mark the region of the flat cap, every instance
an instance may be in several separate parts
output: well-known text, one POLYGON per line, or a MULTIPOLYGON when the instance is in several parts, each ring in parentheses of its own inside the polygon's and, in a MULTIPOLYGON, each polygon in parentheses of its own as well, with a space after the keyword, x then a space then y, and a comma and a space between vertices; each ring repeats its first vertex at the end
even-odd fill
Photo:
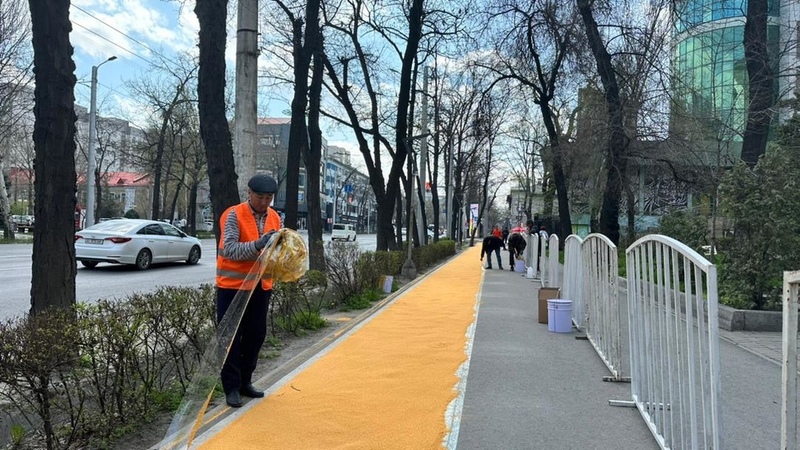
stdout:
POLYGON ((278 189, 278 185, 274 178, 270 176, 263 174, 257 174, 250 179, 248 183, 249 189, 256 193, 262 194, 269 193, 276 193, 278 189))

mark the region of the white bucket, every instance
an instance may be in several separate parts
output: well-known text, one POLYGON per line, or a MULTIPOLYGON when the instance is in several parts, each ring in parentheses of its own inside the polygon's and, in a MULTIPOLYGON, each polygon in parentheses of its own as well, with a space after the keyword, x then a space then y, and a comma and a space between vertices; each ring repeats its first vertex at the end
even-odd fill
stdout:
POLYGON ((534 278, 535 274, 534 269, 533 267, 528 267, 527 270, 526 278, 530 278, 530 279, 534 278))
POLYGON ((388 294, 392 292, 393 278, 393 276, 389 275, 385 275, 383 278, 382 288, 383 292, 388 294))
POLYGON ((572 307, 572 301, 564 299, 547 299, 548 309, 548 331, 560 333, 568 333, 572 331, 571 321, 572 307))
POLYGON ((515 272, 524 273, 525 271, 525 265, 524 260, 520 259, 516 259, 515 262, 514 270, 515 272))

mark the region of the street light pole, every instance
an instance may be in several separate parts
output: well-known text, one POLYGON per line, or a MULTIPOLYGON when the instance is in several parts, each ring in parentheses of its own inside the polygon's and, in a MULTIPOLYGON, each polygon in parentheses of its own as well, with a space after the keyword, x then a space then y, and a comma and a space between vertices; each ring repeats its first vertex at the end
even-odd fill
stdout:
POLYGON ((96 130, 96 106, 97 76, 98 68, 107 62, 115 60, 117 56, 112 56, 96 66, 92 66, 91 81, 90 111, 89 114, 89 135, 87 164, 86 187, 86 216, 84 228, 93 225, 95 222, 94 212, 95 202, 95 172, 96 161, 95 152, 96 130))

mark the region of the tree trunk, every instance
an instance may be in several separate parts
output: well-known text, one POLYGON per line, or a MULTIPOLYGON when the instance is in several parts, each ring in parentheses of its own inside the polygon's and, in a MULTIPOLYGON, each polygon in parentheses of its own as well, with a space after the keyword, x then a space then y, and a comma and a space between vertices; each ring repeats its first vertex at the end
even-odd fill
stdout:
POLYGON ((572 231, 571 217, 569 208, 568 183, 563 170, 562 158, 557 129, 556 129, 548 102, 543 101, 539 104, 545 126, 547 130, 552 156, 552 166, 553 180, 555 184, 559 210, 559 225, 558 230, 559 240, 563 243, 572 231))
POLYGON ((771 110, 774 104, 774 75, 767 44, 767 1, 748 1, 743 43, 749 82, 749 100, 747 122, 743 137, 741 159, 751 168, 755 166, 760 156, 764 154, 766 150, 769 129, 772 118, 771 110))
POLYGON ((9 240, 15 240, 15 234, 13 228, 12 217, 4 175, 4 166, 3 159, 0 155, 0 219, 4 226, 4 239, 9 240))
POLYGON ((183 230, 192 236, 196 236, 196 221, 197 199, 198 184, 195 180, 191 185, 189 195, 189 201, 187 223, 187 230, 183 230))
POLYGON ((211 201, 214 214, 214 231, 218 242, 220 237, 219 219, 226 209, 240 201, 238 191, 230 129, 225 113, 225 46, 226 38, 227 0, 197 0, 195 10, 200 25, 199 38, 198 107, 200 123, 200 130, 207 158, 211 201))
POLYGON ((307 4, 306 46, 313 54, 313 66, 309 97, 310 104, 308 118, 308 125, 309 145, 305 147, 305 161, 307 185, 306 193, 309 248, 309 268, 322 271, 325 267, 320 196, 320 165, 322 154, 322 132, 319 125, 321 93, 324 72, 322 35, 319 28, 318 15, 321 0, 309 0, 307 4))
MULTIPOLYGON (((153 187, 152 210, 152 220, 158 220, 162 218, 162 210, 159 208, 161 196, 162 162, 166 144, 165 144, 167 129, 174 109, 182 92, 182 86, 178 86, 175 95, 164 113, 158 141, 156 155, 153 166, 153 187)), ((201 116, 201 135, 202 133, 202 114, 201 116)), ((198 84, 198 92, 200 91, 199 82, 198 84)), ((196 9, 200 7, 199 4, 196 9)))
MULTIPOLYGON (((294 71, 294 92, 291 107, 291 119, 286 167, 287 168, 285 192, 284 223, 287 228, 297 228, 300 161, 308 151, 308 129, 306 125, 306 110, 308 99, 308 74, 311 56, 307 43, 303 46, 303 20, 292 16, 292 31, 294 71)), ((311 6, 306 5, 306 14, 311 6)))
POLYGON ((35 73, 34 110, 35 120, 33 137, 35 149, 35 219, 32 264, 31 315, 35 315, 51 307, 71 308, 76 302, 75 287, 76 266, 74 245, 76 194, 75 150, 76 115, 74 109, 75 64, 72 59, 73 48, 70 42, 69 0, 30 0, 35 73))
POLYGON ((625 133, 623 115, 618 84, 611 59, 602 41, 591 7, 590 0, 577 0, 578 7, 584 23, 588 41, 597 65, 597 70, 604 88, 609 126, 610 130, 605 159, 607 178, 600 215, 600 229, 615 245, 619 245, 619 208, 623 185, 626 178, 627 160, 624 153, 627 145, 627 139, 625 133))
MULTIPOLYGON (((412 88, 411 83, 413 66, 416 59, 419 44, 422 34, 422 18, 423 0, 413 0, 411 6, 408 17, 409 31, 402 62, 397 108, 395 143, 395 154, 392 163, 386 190, 387 197, 392 198, 396 196, 400 189, 400 176, 403 169, 403 164, 406 160, 408 145, 407 141, 409 125, 409 110, 412 88)), ((379 206, 378 210, 379 216, 378 249, 384 249, 380 246, 381 234, 391 234, 391 208, 385 209, 379 206), (387 215, 382 218, 381 213, 387 215)), ((409 235, 413 231, 409 228, 406 235, 409 235)))

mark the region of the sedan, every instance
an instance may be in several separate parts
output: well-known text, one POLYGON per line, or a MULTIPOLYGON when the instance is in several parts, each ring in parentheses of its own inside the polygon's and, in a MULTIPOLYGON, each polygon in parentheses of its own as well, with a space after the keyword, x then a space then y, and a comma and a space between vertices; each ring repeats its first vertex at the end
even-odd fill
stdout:
POLYGON ((98 223, 82 230, 75 235, 75 244, 76 258, 86 268, 95 268, 100 262, 135 265, 140 270, 148 269, 151 264, 178 261, 184 261, 190 265, 196 264, 201 256, 201 241, 194 237, 189 236, 172 225, 158 221, 134 219, 114 219, 98 223))

